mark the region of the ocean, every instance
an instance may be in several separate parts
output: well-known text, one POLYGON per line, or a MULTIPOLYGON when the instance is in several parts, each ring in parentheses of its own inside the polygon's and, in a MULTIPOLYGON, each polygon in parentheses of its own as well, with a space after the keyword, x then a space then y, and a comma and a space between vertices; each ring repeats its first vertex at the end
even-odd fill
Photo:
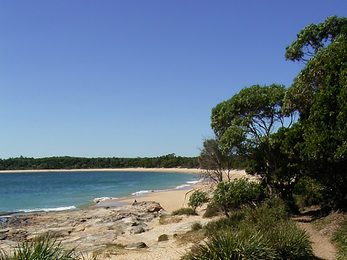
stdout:
POLYGON ((96 198, 107 197, 114 197, 137 196, 146 193, 159 190, 188 188, 191 184, 198 182, 200 176, 189 174, 176 173, 144 172, 103 172, 99 171, 73 172, 42 172, 20 173, 0 173, 0 216, 12 212, 58 211, 77 208, 92 204, 96 198))

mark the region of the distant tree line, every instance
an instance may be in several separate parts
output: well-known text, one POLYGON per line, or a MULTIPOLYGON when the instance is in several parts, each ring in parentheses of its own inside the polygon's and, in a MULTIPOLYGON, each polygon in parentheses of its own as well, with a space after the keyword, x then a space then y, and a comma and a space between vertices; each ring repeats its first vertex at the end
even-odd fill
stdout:
POLYGON ((199 162, 197 157, 188 157, 176 156, 174 153, 157 157, 119 158, 115 157, 103 158, 100 157, 96 158, 72 157, 67 156, 61 157, 34 158, 22 157, 4 159, 0 159, 0 170, 15 170, 38 169, 85 169, 108 168, 131 168, 135 167, 154 168, 171 168, 175 167, 190 168, 199 168, 199 162))

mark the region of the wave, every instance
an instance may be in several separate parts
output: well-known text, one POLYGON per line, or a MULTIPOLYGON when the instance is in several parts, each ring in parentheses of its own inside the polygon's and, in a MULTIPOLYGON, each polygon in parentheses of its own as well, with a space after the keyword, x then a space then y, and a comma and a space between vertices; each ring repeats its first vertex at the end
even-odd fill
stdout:
POLYGON ((93 202, 97 204, 98 203, 103 202, 108 200, 117 199, 119 198, 113 197, 97 197, 99 198, 95 198, 94 197, 93 202))
MULTIPOLYGON (((192 186, 193 185, 203 181, 205 179, 201 178, 203 179, 196 180, 186 181, 186 183, 181 185, 176 186, 174 189, 178 190, 182 189, 186 189, 192 186)), ((161 190, 141 190, 130 194, 133 196, 141 196, 141 195, 150 193, 154 192, 158 192, 170 190, 171 189, 165 189, 161 190)))
POLYGON ((192 184, 196 184, 203 181, 204 180, 202 177, 202 179, 190 181, 188 181, 185 183, 192 184))
POLYGON ((141 196, 139 195, 150 193, 155 191, 153 190, 142 190, 135 192, 130 195, 137 196, 141 196))
POLYGON ((74 206, 66 206, 64 207, 48 208, 42 208, 26 209, 21 209, 17 211, 27 213, 36 212, 45 212, 58 211, 62 211, 76 209, 76 207, 74 206))
POLYGON ((176 187, 174 188, 176 189, 184 189, 188 187, 191 187, 191 185, 187 184, 182 184, 184 185, 180 185, 176 187))

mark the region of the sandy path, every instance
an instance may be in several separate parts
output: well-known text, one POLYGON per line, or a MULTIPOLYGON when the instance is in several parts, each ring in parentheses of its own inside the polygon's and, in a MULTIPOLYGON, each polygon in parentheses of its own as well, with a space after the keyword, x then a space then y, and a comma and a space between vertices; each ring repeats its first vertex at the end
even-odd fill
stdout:
POLYGON ((320 259, 328 260, 332 260, 336 259, 336 249, 327 236, 324 236, 318 231, 313 227, 311 223, 299 222, 297 223, 299 227, 306 231, 306 232, 309 236, 312 243, 312 247, 314 255, 320 259))

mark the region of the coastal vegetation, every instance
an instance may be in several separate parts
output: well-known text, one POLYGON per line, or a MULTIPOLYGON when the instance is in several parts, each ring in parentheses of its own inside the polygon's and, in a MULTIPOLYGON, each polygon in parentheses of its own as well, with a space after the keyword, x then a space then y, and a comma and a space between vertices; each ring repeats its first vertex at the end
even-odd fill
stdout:
POLYGON ((209 239, 206 243, 200 244, 192 248, 191 252, 184 256, 182 259, 275 259, 313 259, 312 254, 312 249, 307 235, 294 224, 289 218, 289 214, 285 205, 280 199, 269 199, 264 201, 255 208, 246 207, 242 209, 238 209, 231 213, 228 218, 223 218, 219 220, 210 222, 204 227, 205 233, 209 239))
MULTIPOLYGON (((302 62, 303 68, 289 88, 276 84, 266 86, 254 85, 243 89, 229 99, 220 103, 212 110, 211 123, 215 138, 204 141, 200 159, 206 166, 206 176, 217 184, 211 204, 211 209, 219 208, 227 217, 206 225, 207 242, 196 246, 182 259, 314 259, 310 242, 306 233, 289 218, 293 214, 297 214, 307 206, 316 205, 317 211, 313 218, 319 218, 334 210, 345 211, 347 206, 347 126, 347 18, 327 17, 324 22, 307 26, 298 33, 297 38, 286 50, 285 56, 287 60, 302 62), (231 162, 234 157, 244 158, 246 171, 257 176, 259 183, 241 179, 234 181, 230 173, 233 166, 231 162)), ((339 249, 338 258, 343 260, 346 255, 346 222, 343 222, 332 237, 339 249)), ((212 213, 219 212, 213 209, 212 213)))
POLYGON ((116 158, 118 157, 100 158, 67 157, 69 156, 61 157, 33 158, 23 157, 4 159, 0 159, 0 170, 26 170, 33 169, 31 170, 42 169, 86 169, 109 168, 134 168, 138 167, 151 168, 171 168, 175 167, 190 168, 199 168, 199 162, 197 157, 188 157, 176 156, 174 153, 162 156, 157 157, 131 158, 116 158))
POLYGON ((0 251, 0 260, 41 260, 48 259, 71 260, 83 260, 84 258, 74 250, 67 250, 62 247, 60 242, 59 242, 54 238, 48 234, 38 237, 32 241, 28 241, 24 242, 15 248, 14 252, 10 255, 5 252, 0 251))
POLYGON ((195 211, 199 206, 200 208, 203 204, 208 202, 209 200, 208 196, 206 192, 197 190, 192 193, 189 199, 188 206, 192 207, 195 211))
MULTIPOLYGON (((210 194, 197 190, 189 197, 189 208, 176 209, 171 215, 160 215, 159 222, 162 226, 179 222, 185 218, 199 217, 196 209, 209 202, 204 217, 219 215, 219 220, 212 220, 206 224, 194 223, 186 234, 172 235, 175 239, 184 243, 193 242, 197 244, 181 259, 316 259, 308 234, 293 219, 294 214, 300 217, 305 207, 315 205, 316 213, 311 215, 317 225, 326 226, 329 217, 321 218, 333 210, 345 211, 347 204, 347 140, 347 18, 329 17, 322 23, 309 25, 299 32, 295 41, 287 47, 285 55, 286 59, 303 63, 303 68, 289 88, 278 84, 272 84, 267 86, 255 85, 245 88, 226 101, 220 103, 212 110, 211 123, 216 138, 204 140, 200 158, 187 158, 174 155, 152 158, 90 158, 59 157, 38 159, 28 158, 17 158, 2 160, 0 164, 2 169, 108 168, 141 167, 203 167, 207 176, 216 186, 210 194), (253 179, 234 179, 231 170, 243 166, 248 173, 257 176, 253 179)), ((345 216, 333 231, 332 239, 337 245, 339 259, 346 259, 347 222, 345 216)), ((166 233, 155 237, 159 241, 172 241, 166 233)), ((35 248, 36 244, 23 244, 22 248, 35 248)), ((74 254, 64 251, 58 249, 58 253, 74 254)), ((48 246, 54 248, 54 243, 48 246)))
POLYGON ((229 170, 232 165, 229 161, 236 156, 245 158, 247 173, 258 175, 264 193, 268 196, 278 196, 284 200, 293 212, 297 211, 299 206, 307 206, 314 203, 318 203, 328 211, 332 209, 345 209, 347 204, 347 192, 345 188, 347 184, 347 126, 347 18, 334 16, 328 18, 320 24, 311 24, 300 31, 295 41, 286 48, 285 56, 287 60, 302 62, 303 68, 289 88, 276 84, 266 86, 254 85, 243 89, 229 99, 220 103, 212 110, 211 125, 216 138, 204 142, 200 160, 208 165, 206 173, 214 182, 230 181, 229 170))

